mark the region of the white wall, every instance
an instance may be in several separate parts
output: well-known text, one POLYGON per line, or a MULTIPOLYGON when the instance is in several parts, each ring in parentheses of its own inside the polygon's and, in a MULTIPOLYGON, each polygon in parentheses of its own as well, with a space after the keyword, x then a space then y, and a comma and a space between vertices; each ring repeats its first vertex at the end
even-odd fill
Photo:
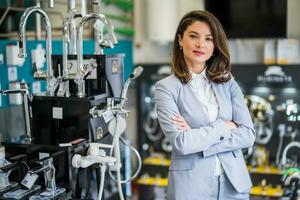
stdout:
MULTIPOLYGON (((135 32, 134 43, 134 63, 142 64, 143 63, 166 63, 170 62, 170 56, 171 42, 160 43, 151 41, 149 38, 147 31, 148 27, 147 20, 146 15, 147 17, 147 0, 134 0, 134 28, 135 32)), ((177 7, 177 19, 173 21, 177 25, 181 17, 186 13, 192 10, 197 10, 195 9, 204 10, 204 0, 175 0, 177 7)), ((152 13, 162 16, 168 12, 168 10, 157 10, 152 13)))
POLYGON ((288 9, 287 26, 287 37, 292 38, 299 38, 300 36, 300 20, 299 22, 300 16, 300 1, 298 0, 288 0, 288 6, 287 11, 288 9))

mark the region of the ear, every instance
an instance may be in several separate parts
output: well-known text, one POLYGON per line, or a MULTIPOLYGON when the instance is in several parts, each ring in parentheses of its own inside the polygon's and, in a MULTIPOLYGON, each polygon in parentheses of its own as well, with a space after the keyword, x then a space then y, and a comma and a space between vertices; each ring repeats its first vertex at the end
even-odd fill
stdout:
POLYGON ((182 38, 179 34, 178 37, 179 46, 183 47, 182 46, 182 38))

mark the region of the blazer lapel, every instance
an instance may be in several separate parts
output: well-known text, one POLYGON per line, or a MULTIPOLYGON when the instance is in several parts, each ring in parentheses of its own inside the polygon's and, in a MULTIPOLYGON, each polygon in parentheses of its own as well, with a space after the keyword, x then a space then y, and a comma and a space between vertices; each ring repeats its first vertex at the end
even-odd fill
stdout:
POLYGON ((191 97, 191 99, 188 99, 190 100, 185 102, 189 102, 191 107, 194 112, 195 110, 195 113, 203 113, 203 117, 201 117, 203 121, 204 120, 206 121, 203 123, 208 123, 209 121, 209 120, 206 114, 205 115, 206 111, 204 109, 202 104, 198 99, 192 90, 190 83, 189 83, 185 85, 185 91, 187 95, 188 93, 188 97, 191 97), (199 109, 199 112, 196 111, 199 109))
POLYGON ((210 83, 212 83, 212 87, 216 97, 219 107, 219 111, 217 119, 218 118, 222 118, 223 109, 222 102, 223 104, 223 100, 222 98, 220 89, 219 84, 212 82, 210 83))

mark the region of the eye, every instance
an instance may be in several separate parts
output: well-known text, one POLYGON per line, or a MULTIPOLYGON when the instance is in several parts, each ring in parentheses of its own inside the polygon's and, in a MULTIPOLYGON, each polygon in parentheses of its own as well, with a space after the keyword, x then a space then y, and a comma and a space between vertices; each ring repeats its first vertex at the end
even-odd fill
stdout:
POLYGON ((213 38, 209 37, 210 38, 206 38, 206 41, 213 41, 213 38))
POLYGON ((190 38, 195 39, 199 38, 198 37, 197 35, 192 34, 188 36, 190 36, 190 38))

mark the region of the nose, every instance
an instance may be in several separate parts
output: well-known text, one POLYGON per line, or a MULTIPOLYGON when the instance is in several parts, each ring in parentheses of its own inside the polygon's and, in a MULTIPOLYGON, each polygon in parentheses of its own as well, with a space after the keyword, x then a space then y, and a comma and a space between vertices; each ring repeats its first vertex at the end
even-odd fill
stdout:
POLYGON ((196 46, 199 48, 201 48, 205 47, 205 39, 204 39, 200 37, 199 37, 196 42, 196 46))

